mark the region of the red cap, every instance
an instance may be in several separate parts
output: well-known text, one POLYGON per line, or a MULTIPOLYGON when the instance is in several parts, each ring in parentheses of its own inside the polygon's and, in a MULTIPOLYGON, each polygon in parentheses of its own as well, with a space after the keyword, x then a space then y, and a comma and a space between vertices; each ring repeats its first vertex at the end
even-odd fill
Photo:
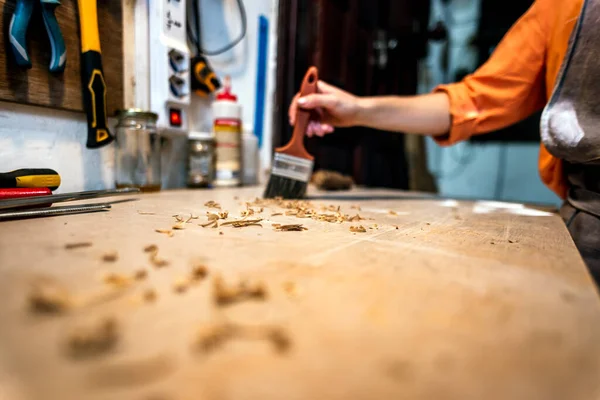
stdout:
POLYGON ((217 100, 223 100, 235 102, 237 101, 237 96, 231 92, 231 80, 230 76, 226 76, 224 80, 224 89, 218 94, 217 95, 217 100))

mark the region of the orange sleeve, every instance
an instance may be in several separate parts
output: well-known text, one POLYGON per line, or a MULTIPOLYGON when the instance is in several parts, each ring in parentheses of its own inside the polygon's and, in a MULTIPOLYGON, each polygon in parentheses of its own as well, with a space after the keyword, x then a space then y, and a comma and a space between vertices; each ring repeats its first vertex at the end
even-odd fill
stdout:
POLYGON ((546 102, 545 81, 545 56, 547 47, 549 2, 545 0, 537 0, 507 33, 488 61, 475 72, 465 78, 462 82, 438 86, 434 91, 447 93, 450 99, 452 124, 449 134, 435 138, 440 145, 448 145, 467 139, 473 135, 485 133, 509 126, 525 118, 544 107, 546 102))

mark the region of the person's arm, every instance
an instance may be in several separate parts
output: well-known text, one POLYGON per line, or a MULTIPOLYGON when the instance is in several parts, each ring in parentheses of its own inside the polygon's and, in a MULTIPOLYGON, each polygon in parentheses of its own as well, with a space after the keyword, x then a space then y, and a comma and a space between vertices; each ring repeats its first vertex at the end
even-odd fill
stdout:
POLYGON ((307 134, 311 137, 314 133, 319 136, 333 132, 333 127, 362 126, 382 130, 433 135, 441 135, 449 131, 451 125, 449 100, 447 95, 443 93, 404 97, 396 96, 368 97, 358 97, 321 81, 318 84, 319 93, 301 98, 295 98, 290 109, 290 122, 293 126, 295 119, 295 111, 297 107, 313 110, 318 110, 321 116, 319 121, 312 121, 309 126, 307 134))
POLYGON ((425 95, 405 97, 393 96, 363 98, 360 102, 361 108, 359 125, 381 130, 430 135, 442 135, 447 133, 451 127, 450 104, 448 96, 444 93, 434 93, 425 95))
POLYGON ((333 127, 359 125, 388 130, 434 135, 440 144, 449 144, 466 139, 475 134, 485 133, 505 127, 525 118, 543 107, 546 101, 544 81, 545 58, 552 8, 554 0, 537 0, 532 6, 509 31, 492 56, 480 69, 459 83, 439 86, 434 94, 406 97, 391 97, 359 98, 325 83, 319 82, 319 93, 300 99, 296 97, 290 107, 290 123, 294 122, 297 107, 319 110, 321 117, 320 121, 312 121, 307 133, 321 135, 332 132, 333 127))

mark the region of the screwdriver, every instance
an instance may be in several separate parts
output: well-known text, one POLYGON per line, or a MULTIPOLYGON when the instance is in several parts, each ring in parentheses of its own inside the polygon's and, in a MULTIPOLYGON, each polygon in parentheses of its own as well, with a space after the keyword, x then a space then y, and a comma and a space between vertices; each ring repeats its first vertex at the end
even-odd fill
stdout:
POLYGON ((58 188, 61 182, 60 175, 55 171, 51 169, 20 169, 5 173, 0 173, 0 188, 49 188, 50 190, 54 190, 58 188))
POLYGON ((0 188, 0 201, 10 199, 28 197, 49 195, 53 194, 49 188, 0 188))

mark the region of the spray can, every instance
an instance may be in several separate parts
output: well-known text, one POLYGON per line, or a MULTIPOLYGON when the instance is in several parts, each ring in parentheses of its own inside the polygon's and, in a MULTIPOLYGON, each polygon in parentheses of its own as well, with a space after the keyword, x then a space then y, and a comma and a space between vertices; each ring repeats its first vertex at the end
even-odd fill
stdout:
POLYGON ((242 140, 242 107, 237 101, 237 96, 231 92, 231 82, 230 77, 226 77, 224 81, 224 89, 218 95, 212 107, 214 121, 213 126, 213 131, 215 135, 216 149, 216 173, 214 185, 218 187, 231 187, 240 186, 242 182, 242 156, 241 152, 242 140))

